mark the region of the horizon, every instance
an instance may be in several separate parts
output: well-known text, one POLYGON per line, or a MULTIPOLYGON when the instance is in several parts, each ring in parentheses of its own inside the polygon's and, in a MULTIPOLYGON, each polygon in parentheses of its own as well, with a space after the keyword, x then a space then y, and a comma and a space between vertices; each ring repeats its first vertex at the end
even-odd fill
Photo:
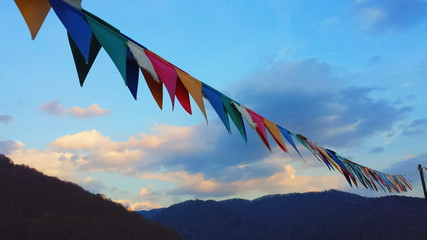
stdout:
MULTIPOLYGON (((239 200, 251 202, 272 197, 284 196, 293 195, 316 194, 320 194, 330 192, 337 192, 346 194, 355 195, 364 198, 375 198, 398 197, 413 198, 420 199, 424 199, 424 197, 405 196, 397 194, 390 194, 383 196, 366 196, 359 194, 356 192, 351 192, 343 190, 333 189, 325 189, 327 190, 313 191, 299 192, 277 193, 273 193, 261 196, 257 196, 251 199, 247 198, 237 198, 239 197, 234 198, 214 199, 207 198, 203 199, 196 198, 194 199, 188 199, 181 202, 177 202, 167 206, 163 206, 159 208, 144 209, 138 210, 133 209, 128 206, 124 203, 118 202, 111 199, 101 193, 95 193, 100 194, 107 199, 114 202, 119 203, 129 211, 139 212, 144 211, 148 212, 152 210, 157 210, 166 209, 171 207, 175 205, 179 205, 183 203, 195 201, 200 201, 204 202, 209 201, 213 201, 218 203, 226 201, 230 201, 239 200)), ((45 173, 41 172, 34 168, 30 168, 41 173, 48 177, 53 177, 63 182, 67 180, 59 178, 55 176, 46 175, 45 173)), ((13 159, 8 159, 14 164, 18 166, 29 166, 24 164, 17 164, 13 162, 13 159)), ((76 183, 71 182, 69 183, 75 184, 81 187, 84 191, 91 192, 80 185, 76 183)), ((2 155, 0 152, 0 158, 2 155)))
MULTIPOLYGON (((320 145, 329 147, 353 161, 368 167, 391 174, 401 174, 413 182, 414 190, 395 195, 423 197, 417 164, 427 165, 427 151, 423 149, 427 135, 427 109, 423 106, 427 99, 427 49, 425 45, 427 22, 427 2, 422 0, 349 0, 333 4, 327 1, 256 1, 252 3, 220 1, 197 3, 190 1, 125 1, 121 3, 106 1, 83 1, 83 8, 97 15, 143 45, 202 81, 292 131, 303 134, 320 145)), ((174 111, 165 92, 163 110, 159 109, 140 74, 137 102, 132 98, 119 73, 105 51, 101 50, 81 89, 64 27, 51 9, 35 40, 31 41, 28 29, 15 3, 11 1, 4 3, 0 22, 6 22, 0 29, 0 47, 2 54, 0 69, 0 82, 2 89, 0 96, 0 151, 17 164, 25 164, 49 175, 73 182, 94 193, 100 193, 135 210, 158 208, 193 199, 255 198, 266 195, 334 189, 374 198, 391 194, 351 187, 338 172, 329 170, 306 150, 302 151, 303 159, 289 146, 290 154, 285 154, 275 145, 270 153, 253 130, 247 126, 248 142, 244 142, 235 126, 230 136, 211 106, 206 102, 208 124, 192 100, 193 115, 189 115, 177 102, 174 111)))

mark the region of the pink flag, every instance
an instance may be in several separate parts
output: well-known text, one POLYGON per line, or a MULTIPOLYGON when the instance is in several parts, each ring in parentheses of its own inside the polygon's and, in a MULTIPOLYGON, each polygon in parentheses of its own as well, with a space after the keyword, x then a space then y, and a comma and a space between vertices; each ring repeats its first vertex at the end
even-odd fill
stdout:
POLYGON ((270 145, 269 145, 266 131, 264 123, 264 118, 251 110, 247 108, 246 108, 252 119, 257 125, 256 130, 258 134, 268 149, 271 151, 270 145))

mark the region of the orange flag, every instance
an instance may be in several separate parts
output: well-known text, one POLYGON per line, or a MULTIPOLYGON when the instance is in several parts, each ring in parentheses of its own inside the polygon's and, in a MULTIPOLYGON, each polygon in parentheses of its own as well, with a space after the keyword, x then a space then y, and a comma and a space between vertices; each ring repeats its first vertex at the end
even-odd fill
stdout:
POLYGON ((176 73, 177 71, 178 76, 182 83, 193 98, 203 114, 207 122, 207 117, 205 108, 203 100, 202 87, 202 83, 198 80, 186 73, 180 69, 175 67, 176 73))
POLYGON ((284 142, 281 136, 280 131, 275 123, 272 122, 264 118, 264 121, 265 125, 276 142, 279 146, 284 152, 288 152, 288 151, 284 142))
POLYGON ((19 9, 31 33, 32 39, 34 40, 49 11, 51 6, 48 0, 14 0, 19 9))
POLYGON ((141 67, 140 68, 140 69, 144 77, 152 95, 160 109, 162 109, 163 99, 163 86, 162 82, 157 82, 153 75, 145 69, 141 67))

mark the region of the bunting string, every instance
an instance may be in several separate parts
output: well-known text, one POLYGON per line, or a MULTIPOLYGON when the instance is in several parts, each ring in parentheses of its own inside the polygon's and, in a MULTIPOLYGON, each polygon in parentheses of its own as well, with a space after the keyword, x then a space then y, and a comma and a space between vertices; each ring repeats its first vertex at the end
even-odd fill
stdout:
POLYGON ((65 27, 80 84, 82 86, 101 48, 105 50, 118 70, 134 99, 136 100, 139 80, 139 72, 141 72, 152 95, 161 110, 163 106, 163 86, 165 87, 174 108, 176 99, 183 108, 191 115, 193 110, 190 103, 190 95, 207 121, 204 99, 209 102, 229 133, 231 133, 231 122, 235 125, 244 141, 248 140, 244 122, 257 133, 266 147, 271 151, 268 134, 283 152, 290 153, 285 141, 302 157, 301 151, 296 145, 295 140, 308 150, 331 171, 337 171, 344 176, 349 185, 353 187, 362 187, 376 191, 380 190, 391 193, 401 193, 412 189, 411 183, 401 175, 392 175, 377 171, 344 158, 332 150, 321 147, 303 135, 294 133, 265 118, 252 110, 230 98, 207 84, 200 81, 122 33, 114 27, 98 17, 82 8, 80 0, 14 0, 18 7, 30 31, 33 40, 36 36, 51 8, 65 27))

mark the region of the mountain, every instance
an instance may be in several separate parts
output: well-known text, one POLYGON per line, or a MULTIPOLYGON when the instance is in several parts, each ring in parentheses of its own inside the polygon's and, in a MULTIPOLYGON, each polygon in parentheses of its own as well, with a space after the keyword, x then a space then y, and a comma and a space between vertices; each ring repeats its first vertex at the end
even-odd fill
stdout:
POLYGON ((218 202, 210 200, 206 201, 196 200, 188 201, 163 209, 151 218, 176 230, 187 240, 229 240, 288 239, 344 239, 348 240, 355 239, 374 240, 385 239, 427 239, 427 209, 424 199, 408 197, 392 196, 377 198, 368 198, 344 192, 331 190, 323 192, 314 192, 298 194, 274 195, 265 196, 251 201, 240 199, 227 200, 218 202))
POLYGON ((62 181, 54 177, 49 177, 27 166, 13 164, 11 160, 0 154, 0 239, 4 240, 39 239, 48 240, 89 239, 93 240, 100 239, 121 239, 151 239, 155 240, 162 239, 168 240, 181 238, 178 233, 158 223, 145 219, 138 214, 126 210, 122 205, 115 203, 101 195, 89 193, 73 183, 62 181))

